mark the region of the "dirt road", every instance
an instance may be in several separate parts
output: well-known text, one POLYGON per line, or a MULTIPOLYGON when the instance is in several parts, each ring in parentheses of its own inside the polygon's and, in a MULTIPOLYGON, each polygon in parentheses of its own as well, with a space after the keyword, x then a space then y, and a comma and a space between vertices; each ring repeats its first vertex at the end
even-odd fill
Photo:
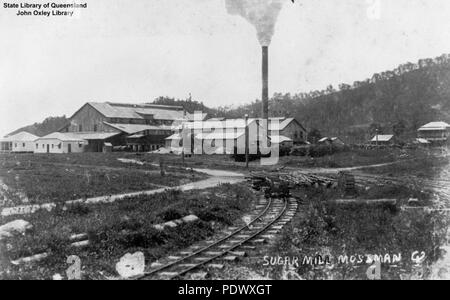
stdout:
MULTIPOLYGON (((171 188, 161 188, 153 190, 122 194, 112 195, 67 201, 64 204, 74 204, 81 203, 88 204, 107 203, 111 203, 128 197, 132 197, 140 195, 153 195, 165 192, 170 189, 178 189, 182 191, 186 191, 198 189, 205 189, 217 186, 221 184, 235 184, 244 181, 245 179, 244 175, 239 173, 227 171, 204 169, 192 169, 194 171, 206 174, 212 177, 207 179, 171 188)), ((56 207, 56 203, 48 203, 40 205, 27 205, 5 208, 1 210, 1 216, 6 217, 6 216, 30 214, 42 209, 50 211, 56 207)))

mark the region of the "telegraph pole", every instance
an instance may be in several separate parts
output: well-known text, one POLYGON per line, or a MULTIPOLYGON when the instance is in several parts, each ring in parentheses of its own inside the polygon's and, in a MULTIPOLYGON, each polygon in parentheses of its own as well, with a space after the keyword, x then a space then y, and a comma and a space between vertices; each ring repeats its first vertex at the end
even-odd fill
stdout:
POLYGON ((249 166, 249 138, 248 121, 249 116, 247 113, 245 116, 245 151, 246 167, 248 170, 249 166))

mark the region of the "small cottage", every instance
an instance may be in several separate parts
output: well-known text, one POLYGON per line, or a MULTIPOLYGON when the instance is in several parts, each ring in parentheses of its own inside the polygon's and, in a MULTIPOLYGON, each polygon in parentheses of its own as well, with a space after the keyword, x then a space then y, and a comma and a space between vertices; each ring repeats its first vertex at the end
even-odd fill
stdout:
POLYGON ((84 152, 84 148, 89 145, 87 141, 75 136, 68 133, 62 133, 56 132, 40 138, 34 141, 34 153, 79 153, 84 152))

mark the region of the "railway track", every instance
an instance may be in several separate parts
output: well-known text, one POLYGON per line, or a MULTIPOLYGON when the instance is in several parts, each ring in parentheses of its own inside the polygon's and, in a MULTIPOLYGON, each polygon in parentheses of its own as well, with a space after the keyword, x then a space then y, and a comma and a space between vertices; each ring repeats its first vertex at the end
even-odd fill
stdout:
POLYGON ((223 235, 216 240, 206 241, 203 246, 193 246, 186 251, 180 252, 175 256, 168 257, 165 262, 160 262, 152 264, 149 270, 141 276, 133 279, 136 280, 150 280, 163 279, 167 280, 180 279, 184 276, 196 270, 206 267, 214 267, 213 263, 217 261, 234 261, 239 258, 247 255, 247 250, 252 250, 256 249, 256 244, 261 244, 273 238, 287 223, 291 221, 297 210, 298 204, 295 199, 271 199, 261 198, 256 208, 256 212, 251 217, 251 221, 247 226, 229 228, 223 235))

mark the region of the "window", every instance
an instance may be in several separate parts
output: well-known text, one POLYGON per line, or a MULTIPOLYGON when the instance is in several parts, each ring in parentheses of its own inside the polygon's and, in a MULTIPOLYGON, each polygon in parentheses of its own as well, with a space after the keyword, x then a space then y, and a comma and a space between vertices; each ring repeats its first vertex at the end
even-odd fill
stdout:
POLYGON ((83 144, 81 143, 79 143, 79 148, 82 148, 83 146, 83 144))
POLYGON ((38 149, 38 144, 36 144, 36 149, 38 149))
POLYGON ((43 150, 45 147, 45 145, 43 143, 42 146, 43 150))
POLYGON ((61 142, 58 146, 59 149, 61 149, 61 142))
POLYGON ((97 132, 98 128, 97 124, 95 124, 94 127, 94 132, 97 132))
POLYGON ((52 144, 52 149, 54 149, 54 144, 52 144))
POLYGON ((22 147, 25 147, 25 143, 24 144, 23 142, 22 147))
POLYGON ((82 132, 83 127, 82 126, 80 123, 78 130, 79 128, 79 130, 77 131, 82 132))
POLYGON ((16 149, 18 147, 16 142, 15 145, 16 149))

